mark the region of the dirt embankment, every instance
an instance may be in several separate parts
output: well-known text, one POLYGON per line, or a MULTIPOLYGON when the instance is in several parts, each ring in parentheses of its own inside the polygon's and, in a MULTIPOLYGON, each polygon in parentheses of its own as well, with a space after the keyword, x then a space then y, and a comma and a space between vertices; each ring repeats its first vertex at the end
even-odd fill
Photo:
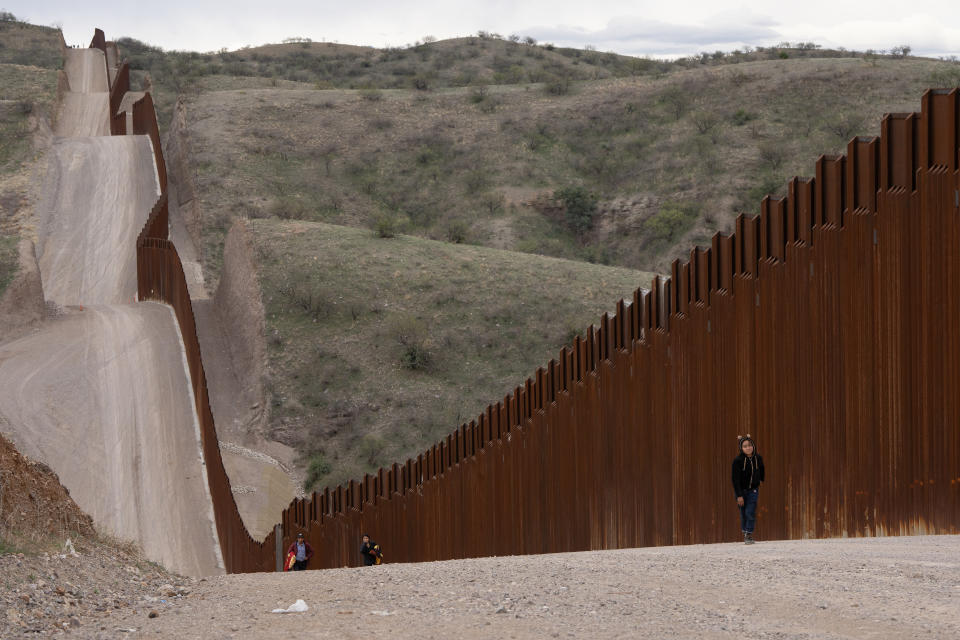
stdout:
MULTIPOLYGON (((43 463, 33 461, 19 453, 4 436, 0 433, 0 533, 12 531, 20 535, 62 535, 67 534, 92 535, 94 531, 92 519, 80 510, 54 472, 43 463)), ((6 427, 0 422, 0 429, 6 427)))
POLYGON ((281 444, 267 440, 262 434, 268 416, 263 381, 265 363, 264 312, 250 234, 243 222, 238 222, 229 233, 225 246, 223 271, 215 296, 209 300, 194 300, 194 307, 212 410, 217 427, 223 459, 240 513, 247 527, 256 538, 266 535, 280 518, 282 511, 299 492, 298 483, 291 470, 296 452, 281 444))
POLYGON ((265 402, 263 384, 265 361, 265 329, 264 312, 250 234, 244 222, 239 220, 229 232, 225 245, 223 273, 213 300, 219 326, 227 338, 226 342, 241 396, 250 413, 246 422, 246 431, 260 434, 265 418, 265 402))
POLYGON ((30 240, 22 239, 19 243, 19 269, 16 276, 0 297, 0 342, 11 339, 40 324, 45 316, 45 307, 42 283, 34 245, 30 240))
MULTIPOLYGON (((172 218, 179 216, 187 233, 193 249, 201 247, 202 220, 197 191, 190 162, 190 143, 188 131, 186 107, 181 98, 175 106, 173 116, 164 146, 164 153, 167 165, 169 198, 172 218)), ((181 253, 186 249, 176 236, 176 224, 173 223, 174 241, 181 253)))

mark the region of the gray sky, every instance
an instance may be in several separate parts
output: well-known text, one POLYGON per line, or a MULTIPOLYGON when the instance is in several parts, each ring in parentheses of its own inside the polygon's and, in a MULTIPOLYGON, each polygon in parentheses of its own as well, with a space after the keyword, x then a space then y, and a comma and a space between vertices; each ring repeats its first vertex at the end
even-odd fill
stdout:
POLYGON ((417 2, 398 0, 313 1, 175 0, 154 3, 95 0, 0 0, 0 7, 34 23, 61 26, 69 44, 88 44, 95 25, 104 29, 109 39, 127 35, 167 49, 209 51, 275 42, 294 36, 351 44, 402 46, 430 35, 440 39, 473 34, 480 29, 507 35, 515 33, 564 46, 594 45, 598 50, 625 54, 674 57, 703 51, 732 50, 746 45, 767 46, 783 41, 812 41, 827 47, 886 49, 908 43, 917 55, 960 55, 960 4, 957 0, 867 1, 812 0, 791 4, 761 0, 746 4, 688 0, 684 1, 562 0, 421 0, 417 2))

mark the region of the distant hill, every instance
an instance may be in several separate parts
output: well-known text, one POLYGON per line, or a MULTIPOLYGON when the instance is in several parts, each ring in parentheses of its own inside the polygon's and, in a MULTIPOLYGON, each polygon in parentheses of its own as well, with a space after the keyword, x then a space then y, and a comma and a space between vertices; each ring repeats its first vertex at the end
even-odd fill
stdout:
POLYGON ((575 81, 558 94, 549 83, 494 85, 431 90, 317 89, 299 82, 273 86, 263 78, 208 77, 187 99, 187 122, 206 220, 203 240, 207 276, 216 283, 221 242, 231 216, 292 218, 371 227, 386 221, 414 235, 661 272, 696 244, 707 244, 714 232, 729 230, 739 212, 755 213, 765 193, 782 193, 790 176, 811 174, 819 154, 843 152, 852 135, 877 135, 882 113, 917 110, 923 89, 960 82, 960 65, 951 62, 889 57, 778 59, 680 70, 663 75, 575 81))
POLYGON ((33 25, 19 20, 7 13, 4 19, 0 19, 0 64, 12 64, 39 67, 47 69, 58 69, 62 67, 61 41, 59 30, 55 28, 33 25))
POLYGON ((30 177, 32 163, 36 160, 34 133, 40 129, 42 120, 49 122, 52 118, 57 86, 57 70, 62 66, 61 43, 59 30, 31 25, 18 21, 8 14, 0 12, 0 58, 0 294, 12 278, 17 268, 17 238, 23 230, 24 221, 35 193, 31 188, 30 177))

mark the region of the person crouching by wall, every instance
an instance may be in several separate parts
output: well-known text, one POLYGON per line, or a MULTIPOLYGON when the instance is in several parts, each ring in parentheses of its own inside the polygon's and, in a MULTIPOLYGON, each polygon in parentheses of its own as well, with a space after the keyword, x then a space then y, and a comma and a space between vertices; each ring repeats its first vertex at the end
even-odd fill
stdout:
POLYGON ((305 570, 309 561, 314 556, 314 551, 309 543, 305 541, 304 534, 300 532, 295 540, 288 549, 287 556, 289 559, 292 555, 293 563, 292 570, 297 571, 305 570))
POLYGON ((746 436, 738 436, 739 453, 732 463, 732 481, 740 514, 741 526, 745 544, 754 544, 753 534, 755 527, 756 512, 760 486, 764 480, 765 474, 764 464, 761 456, 757 453, 755 443, 748 433, 746 436))

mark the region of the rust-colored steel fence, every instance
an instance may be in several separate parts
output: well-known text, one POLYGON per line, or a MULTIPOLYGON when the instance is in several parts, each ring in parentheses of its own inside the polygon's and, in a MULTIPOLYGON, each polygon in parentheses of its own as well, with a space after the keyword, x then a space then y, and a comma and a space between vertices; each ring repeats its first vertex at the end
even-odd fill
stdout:
POLYGON ((887 115, 879 138, 855 138, 844 156, 819 158, 815 177, 790 181, 787 198, 764 198, 759 217, 740 217, 731 236, 716 234, 709 247, 693 249, 689 261, 674 263, 670 277, 635 295, 506 398, 416 458, 292 504, 282 515, 283 543, 302 529, 318 551, 317 568, 358 565, 358 537, 366 531, 383 545, 391 562, 735 540, 739 525, 729 477, 738 434, 753 433, 769 470, 760 501, 759 533, 767 539, 956 532, 960 529, 960 151, 958 90, 925 92, 920 113, 887 115))
POLYGON ((89 48, 98 48, 103 52, 106 57, 106 43, 105 36, 104 32, 100 29, 96 27, 93 37, 89 46, 89 48))
POLYGON ((110 114, 112 119, 116 115, 121 105, 124 95, 130 90, 129 69, 129 63, 123 62, 119 68, 110 89, 110 114))
POLYGON ((162 150, 160 135, 151 93, 146 92, 143 97, 132 105, 132 134, 137 135, 149 135, 153 146, 161 192, 165 193, 167 189, 167 174, 165 162, 162 150))
MULTIPOLYGON (((313 567, 358 566, 360 533, 373 535, 393 562, 727 541, 738 538, 738 519, 729 477, 738 434, 753 433, 768 470, 760 501, 758 532, 764 539, 957 532, 960 527, 960 128, 959 90, 926 91, 920 113, 886 115, 880 137, 851 140, 846 156, 819 158, 815 177, 790 181, 787 198, 764 198, 759 217, 738 217, 734 234, 714 236, 710 247, 692 249, 689 261, 673 263, 670 279, 655 279, 650 291, 639 290, 511 393, 417 457, 290 504, 279 523, 284 547, 302 529, 317 551, 313 567)), ((250 538, 240 518, 220 456, 187 286, 175 247, 167 238, 166 179, 150 94, 134 108, 134 132, 154 136, 163 193, 137 242, 139 296, 173 305, 186 347, 219 534, 227 571, 273 571, 275 566, 274 533, 261 543, 250 538)))

